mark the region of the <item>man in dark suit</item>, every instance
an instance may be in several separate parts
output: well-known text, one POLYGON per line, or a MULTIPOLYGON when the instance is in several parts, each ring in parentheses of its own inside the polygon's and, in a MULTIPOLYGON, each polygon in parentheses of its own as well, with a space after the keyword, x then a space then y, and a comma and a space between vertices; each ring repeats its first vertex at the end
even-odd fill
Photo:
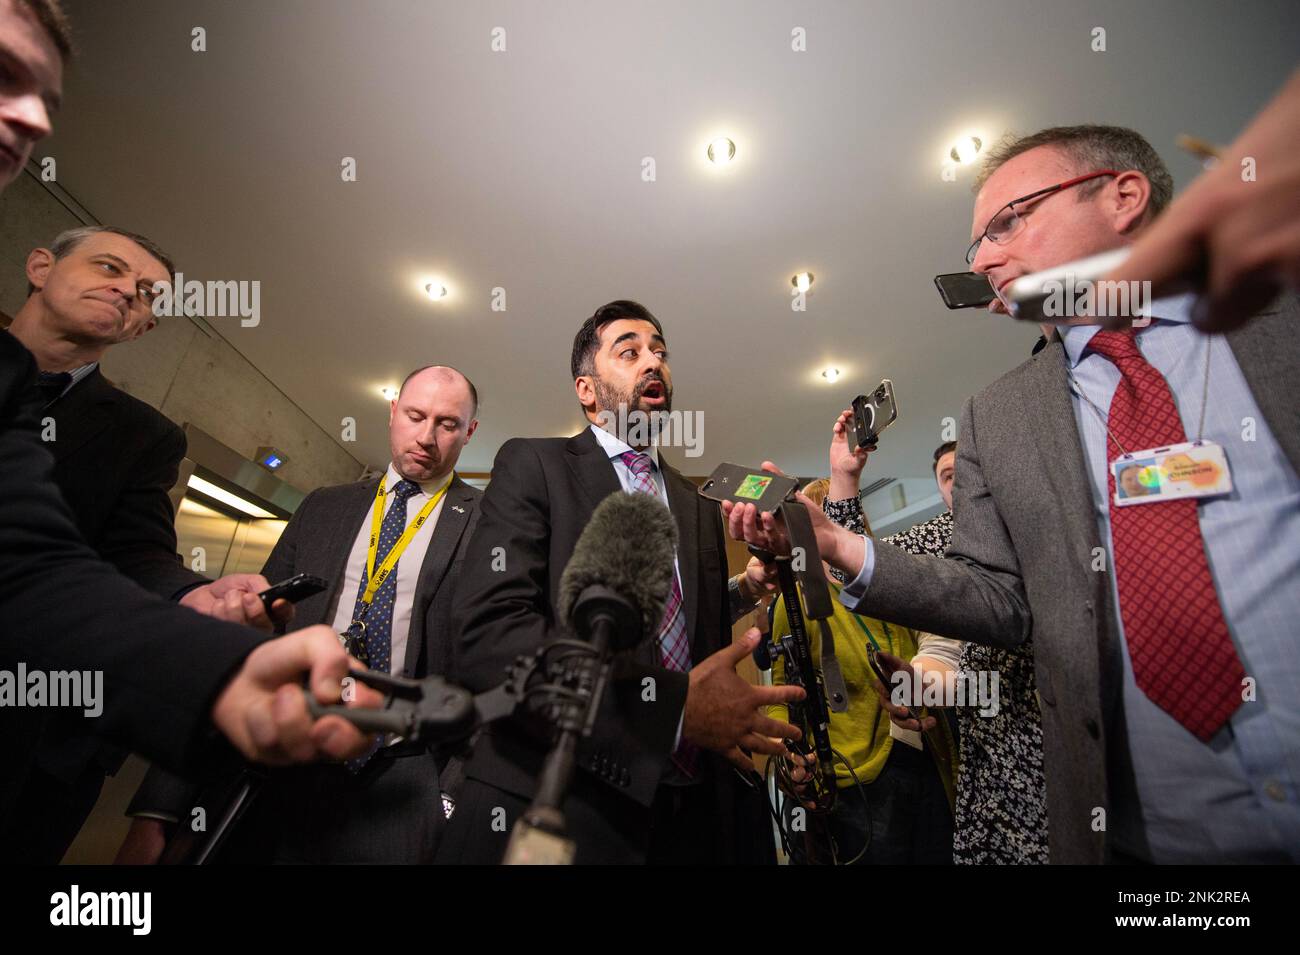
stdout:
MULTIPOLYGON (((451 654, 451 596, 477 518, 480 492, 454 475, 455 463, 476 429, 477 393, 465 375, 444 366, 431 366, 410 374, 390 407, 391 462, 383 479, 385 520, 400 503, 406 516, 389 541, 381 530, 372 566, 383 568, 388 546, 401 549, 391 572, 365 608, 370 539, 380 478, 316 490, 302 502, 266 562, 263 575, 277 580, 308 572, 330 582, 327 590, 300 602, 295 620, 301 624, 328 623, 336 633, 347 633, 354 620, 364 619, 370 666, 408 679, 449 673, 451 654), (398 537, 424 517, 405 545, 398 537), (387 640, 377 639, 386 624, 387 640)), ((322 863, 430 863, 444 819, 443 792, 453 801, 457 763, 446 772, 452 750, 401 741, 380 748, 361 766, 319 766, 273 773, 221 858, 227 861, 322 863)), ((136 819, 118 860, 135 863, 156 860, 166 838, 165 824, 189 819, 196 794, 153 773, 131 806, 136 819)))
MULTIPOLYGON (((966 403, 957 448, 953 539, 946 560, 914 555, 852 536, 809 507, 824 558, 853 578, 841 597, 850 607, 948 636, 1000 647, 1021 646, 1032 634, 1043 729, 1051 862, 1300 861, 1300 701, 1300 670, 1293 637, 1300 595, 1300 414, 1291 385, 1300 360, 1296 302, 1277 302, 1222 339, 1193 329, 1189 295, 1152 301, 1150 322, 1121 331, 1100 331, 1098 317, 1080 317, 1061 327, 1044 349, 966 403), (1201 439, 1224 450, 1233 485, 1231 493, 1119 505, 1113 472, 1125 455, 1201 439)), ((993 150, 980 177, 968 261, 999 290, 1015 278, 1139 239, 1172 195, 1172 179, 1151 146, 1132 130, 1087 126, 1050 129, 993 150)), ((733 535, 770 548, 789 547, 773 516, 725 506, 733 535)))
MULTIPOLYGON (((716 505, 699 497, 696 486, 657 456, 644 453, 649 445, 636 416, 671 410, 672 383, 661 323, 642 306, 622 300, 603 307, 584 323, 575 340, 571 363, 577 396, 592 427, 568 439, 511 439, 498 453, 455 601, 460 620, 454 680, 477 692, 501 684, 506 665, 564 633, 555 611, 558 581, 592 512, 606 496, 623 491, 655 493, 670 509, 679 533, 675 581, 660 635, 619 660, 591 737, 579 744, 575 779, 563 808, 579 862, 755 862, 771 856, 773 843, 765 792, 735 770, 754 771, 748 752, 785 753, 778 739, 799 737, 796 728, 761 715, 760 706, 799 698, 798 688, 755 688, 736 675, 734 665, 755 646, 756 629, 732 645, 731 623, 753 607, 763 579, 762 568, 728 582, 722 522, 716 505), (625 437, 612 433, 617 421, 632 422, 625 437)), ((493 725, 479 738, 466 768, 467 779, 438 861, 496 863, 501 861, 510 829, 534 796, 538 771, 547 749, 545 729, 520 718, 493 725)))
MULTIPOLYGON (((139 338, 157 323, 151 307, 154 284, 169 280, 175 271, 168 256, 147 238, 110 227, 94 226, 67 230, 46 247, 33 250, 25 262, 30 294, 8 330, 34 354, 40 372, 34 388, 41 403, 41 436, 55 458, 54 477, 83 537, 100 556, 145 589, 201 613, 269 630, 271 625, 256 593, 269 585, 262 575, 236 574, 212 581, 183 566, 177 553, 170 492, 186 449, 184 433, 155 409, 106 382, 98 363, 111 346, 139 338)), ((24 846, 32 861, 58 862, 97 800, 105 774, 116 772, 126 754, 87 736, 81 720, 59 717, 48 722, 36 765, 14 824, 0 835, 24 846)), ((282 604, 279 614, 287 620, 292 609, 282 604)))
MULTIPOLYGON (((16 705, 12 694, 29 692, 33 672, 102 673, 101 712, 81 717, 88 731, 180 771, 199 767, 230 744, 247 759, 276 765, 326 756, 344 759, 364 750, 367 738, 335 716, 312 722, 299 689, 304 673, 320 702, 337 701, 349 663, 335 635, 322 626, 273 640, 251 629, 204 617, 148 594, 98 558, 81 539, 51 477, 52 459, 38 436, 40 408, 31 388, 37 370, 30 354, 9 334, 0 330, 0 552, 0 675, 8 697, 0 712, 0 820, 12 824, 27 781, 44 721, 57 710, 52 705, 16 705), (16 678, 25 671, 27 687, 16 678)), ((24 861, 14 843, 0 839, 0 860, 24 861)), ((356 696, 358 705, 374 705, 376 697, 367 691, 356 696)))

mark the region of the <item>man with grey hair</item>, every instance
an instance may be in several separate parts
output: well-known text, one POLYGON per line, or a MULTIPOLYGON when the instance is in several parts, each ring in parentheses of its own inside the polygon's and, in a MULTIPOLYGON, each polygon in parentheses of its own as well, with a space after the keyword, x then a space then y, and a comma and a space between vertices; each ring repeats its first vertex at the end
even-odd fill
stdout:
MULTIPOLYGON (((908 554, 834 526, 816 506, 808 506, 824 559, 851 577, 840 598, 854 610, 974 643, 1013 648, 1033 637, 1043 730, 1051 862, 1194 862, 1300 861, 1300 661, 1292 641, 1300 597, 1300 417, 1286 385, 1300 361, 1296 302, 1279 300, 1225 338, 1206 336, 1191 325, 1192 295, 1155 299, 1148 327, 1101 330, 1095 317, 1074 317, 1042 350, 966 403, 957 444, 953 539, 946 559, 908 554), (1115 492, 1116 471, 1126 460, 1178 445, 1213 480, 1183 496, 1154 493, 1120 503, 1115 492)), ((994 149, 978 182, 967 261, 999 291, 1021 276, 1132 243, 1146 231, 1171 192, 1168 174, 1149 144, 1130 129, 1088 126, 1050 129, 994 149)), ((732 535, 769 550, 789 551, 788 539, 774 516, 724 503, 732 535)))
MULTIPOLYGON (((196 616, 147 594, 95 557, 73 526, 73 516, 54 484, 51 456, 37 434, 38 408, 44 397, 32 391, 37 369, 31 353, 16 337, 0 330, 0 523, 8 546, 0 567, 0 616, 10 623, 0 640, 0 669, 28 665, 99 670, 110 687, 96 732, 179 769, 198 759, 221 737, 247 758, 276 765, 324 756, 343 758, 361 753, 367 738, 335 716, 313 721, 299 693, 291 701, 281 692, 309 673, 312 695, 320 702, 336 702, 349 662, 335 637, 321 626, 259 645, 263 638, 250 629, 196 616)), ((70 30, 57 0, 0 0, 0 191, 17 176, 36 141, 49 134, 61 93, 63 61, 71 54, 70 30)), ((87 770, 84 789, 53 777, 37 763, 51 710, 0 707, 0 757, 6 770, 0 780, 0 856, 6 861, 57 861, 84 817, 89 790, 102 784, 102 771, 87 770)), ((379 697, 361 686, 354 702, 368 706, 379 697)), ((102 307, 93 323, 113 322, 102 307)), ((59 345, 54 352, 70 358, 71 350, 59 345)))
MULTIPOLYGON (((272 623, 256 594, 270 585, 261 574, 232 574, 213 582, 183 566, 176 551, 173 508, 169 496, 187 447, 184 432, 157 410, 108 383, 98 365, 108 348, 137 339, 157 324, 151 307, 154 284, 172 279, 172 260, 148 238, 113 227, 88 225, 61 233, 48 247, 32 250, 25 264, 30 293, 8 330, 36 357, 44 442, 55 458, 54 479, 71 510, 78 530, 98 555, 148 591, 204 614, 270 631, 272 623)), ((105 772, 116 772, 125 754, 89 738, 82 720, 56 717, 47 727, 21 804, 3 837, 26 847, 24 855, 34 861, 58 862, 97 800, 105 772)), ((292 606, 281 601, 276 615, 287 622, 292 606)))

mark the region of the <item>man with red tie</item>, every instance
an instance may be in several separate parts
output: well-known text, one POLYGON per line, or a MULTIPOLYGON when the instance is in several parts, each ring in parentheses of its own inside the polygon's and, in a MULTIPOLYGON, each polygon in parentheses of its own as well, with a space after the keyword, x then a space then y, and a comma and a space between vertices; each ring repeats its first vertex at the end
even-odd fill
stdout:
MULTIPOLYGON (((1044 349, 966 403, 958 442, 953 541, 945 560, 908 554, 838 529, 810 506, 823 556, 853 578, 841 598, 856 610, 955 638, 1010 648, 1033 636, 1043 728, 1052 862, 1300 862, 1300 654, 1295 653, 1295 623, 1300 613, 1300 416, 1291 384, 1300 361, 1296 302, 1282 298, 1227 336, 1205 336, 1190 323, 1196 299, 1189 295, 1151 302, 1151 321, 1109 331, 1087 316, 1063 325, 1044 349), (1116 481, 1137 460, 1144 494, 1117 495, 1116 481)), ((1133 243, 1172 198, 1172 178, 1148 142, 1131 130, 1100 126, 1052 128, 996 147, 980 174, 967 262, 999 291, 1017 277, 1133 243)), ((773 516, 726 504, 731 534, 762 546, 789 547, 773 516)))

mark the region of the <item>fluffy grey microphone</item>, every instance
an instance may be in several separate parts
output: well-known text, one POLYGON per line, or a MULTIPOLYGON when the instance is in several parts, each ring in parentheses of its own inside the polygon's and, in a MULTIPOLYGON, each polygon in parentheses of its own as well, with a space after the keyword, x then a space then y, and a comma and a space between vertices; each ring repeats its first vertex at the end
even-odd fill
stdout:
POLYGON ((647 493, 627 493, 619 491, 609 495, 596 508, 578 540, 560 581, 557 606, 560 621, 572 629, 574 605, 587 587, 597 585, 607 587, 634 605, 641 620, 641 638, 657 634, 673 580, 677 533, 671 514, 660 500, 647 493))

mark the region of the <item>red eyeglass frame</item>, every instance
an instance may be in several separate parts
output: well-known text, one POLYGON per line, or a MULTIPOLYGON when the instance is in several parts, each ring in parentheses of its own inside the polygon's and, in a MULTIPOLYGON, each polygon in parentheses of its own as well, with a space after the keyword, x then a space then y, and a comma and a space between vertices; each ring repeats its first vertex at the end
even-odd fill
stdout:
POLYGON ((988 230, 1002 212, 1019 204, 1053 193, 1058 192, 1084 182, 1104 176, 1117 176, 1121 174, 1120 170, 1106 169, 1078 176, 1013 200, 1000 207, 989 220, 984 231, 968 248, 966 259, 968 265, 972 264, 978 253, 978 247, 986 237, 997 244, 998 241, 988 236, 988 230))

